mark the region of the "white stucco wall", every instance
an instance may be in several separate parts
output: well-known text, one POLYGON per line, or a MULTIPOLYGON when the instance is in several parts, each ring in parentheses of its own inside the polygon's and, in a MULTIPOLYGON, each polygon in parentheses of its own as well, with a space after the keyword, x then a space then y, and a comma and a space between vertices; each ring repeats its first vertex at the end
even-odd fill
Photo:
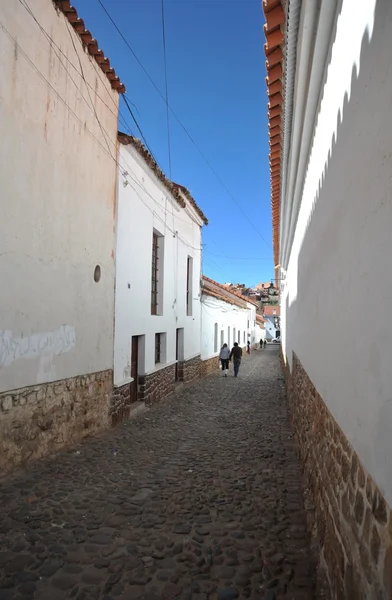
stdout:
POLYGON ((0 6, 0 103, 0 171, 2 215, 0 221, 0 391, 8 390, 111 368, 113 361, 114 249, 114 216, 116 169, 115 162, 108 154, 101 127, 107 132, 109 147, 113 156, 116 139, 118 96, 92 58, 83 50, 81 42, 62 13, 57 13, 51 0, 36 0, 30 4, 36 18, 64 54, 52 46, 21 3, 1 1, 0 6), (94 107, 92 108, 72 41, 82 64, 94 107), (93 279, 95 265, 100 265, 102 276, 98 284, 93 279))
POLYGON ((259 340, 258 341, 256 330, 256 308, 255 304, 247 303, 249 318, 249 322, 248 339, 251 343, 251 347, 254 347, 259 340))
MULTIPOLYGON (((119 174, 116 243, 115 347, 114 358, 114 382, 118 387, 130 381, 131 336, 144 336, 144 349, 139 349, 139 374, 148 374, 176 362, 176 328, 184 328, 184 361, 200 354, 200 287, 201 265, 201 220, 192 208, 182 209, 161 183, 136 150, 130 145, 119 145, 119 161, 122 171, 126 169, 128 176, 119 174), (154 229, 164 237, 163 298, 163 315, 151 315, 152 238, 154 229), (193 257, 193 286, 192 316, 186 315, 187 256, 193 257), (166 333, 166 348, 165 357, 161 364, 155 365, 155 333, 166 333)), ((162 271, 160 263, 160 281, 162 271)))
POLYGON ((238 342, 238 331, 240 331, 240 343, 241 347, 246 346, 247 341, 252 339, 249 335, 252 331, 248 328, 249 310, 245 308, 241 308, 232 304, 206 294, 202 294, 202 301, 201 357, 203 361, 216 356, 218 356, 223 343, 228 343, 231 349, 235 341, 238 342), (218 331, 216 350, 214 345, 215 335, 215 323, 218 331), (235 340, 233 335, 235 329, 235 340))
POLYGON ((350 26, 338 26, 335 48, 343 47, 344 52, 333 53, 328 76, 333 84, 325 98, 334 97, 334 103, 322 104, 313 142, 315 149, 317 139, 329 143, 337 126, 336 140, 332 142, 327 164, 318 191, 318 174, 323 174, 322 153, 313 155, 309 162, 296 233, 287 272, 282 299, 282 319, 283 347, 290 362, 295 351, 316 388, 376 482, 392 506, 392 371, 391 367, 392 323, 388 317, 392 302, 391 256, 392 252, 392 207, 391 196, 392 156, 391 116, 392 102, 392 68, 391 64, 392 32, 392 4, 387 0, 357 4, 344 1, 340 18, 350 26), (361 325, 366 316, 376 311, 378 316, 365 334, 361 325), (337 113, 330 110, 333 106, 339 106, 340 100, 343 107, 341 119, 337 122, 337 113), (343 64, 351 59, 351 69, 346 69, 343 64))
POLYGON ((266 335, 267 339, 275 339, 277 330, 275 326, 275 316, 265 316, 265 327, 266 335))
POLYGON ((260 327, 257 323, 256 325, 256 329, 255 333, 256 337, 256 344, 259 344, 260 340, 265 340, 266 336, 266 332, 265 328, 260 327))

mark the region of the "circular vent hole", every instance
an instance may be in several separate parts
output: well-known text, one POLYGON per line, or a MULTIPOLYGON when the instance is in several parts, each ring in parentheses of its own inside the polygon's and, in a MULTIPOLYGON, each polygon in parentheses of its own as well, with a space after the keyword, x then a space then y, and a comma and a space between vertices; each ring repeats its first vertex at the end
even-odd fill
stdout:
POLYGON ((98 265, 97 264, 94 270, 94 280, 95 282, 99 282, 101 278, 101 267, 98 265))

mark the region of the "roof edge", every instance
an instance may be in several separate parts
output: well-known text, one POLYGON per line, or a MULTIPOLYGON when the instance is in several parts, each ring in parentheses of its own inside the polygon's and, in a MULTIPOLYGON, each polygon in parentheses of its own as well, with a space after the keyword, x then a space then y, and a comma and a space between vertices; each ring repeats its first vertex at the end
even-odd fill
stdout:
POLYGON ((93 38, 89 30, 86 29, 83 19, 79 18, 78 14, 75 8, 70 4, 70 0, 52 0, 55 7, 57 9, 66 17, 70 24, 78 35, 81 41, 83 46, 87 51, 95 60, 98 65, 109 81, 112 88, 120 94, 124 94, 126 91, 125 85, 120 80, 115 71, 111 66, 109 60, 101 49, 99 49, 97 40, 93 38))
POLYGON ((219 283, 204 275, 202 275, 202 279, 211 283, 217 286, 223 290, 227 293, 231 294, 239 298, 244 301, 254 305, 254 306, 258 307, 259 305, 248 297, 244 296, 238 292, 229 289, 222 284, 219 283))
POLYGON ((208 224, 208 220, 201 209, 200 209, 187 188, 176 183, 167 178, 151 154, 140 139, 125 133, 118 131, 118 139, 121 144, 126 145, 130 145, 136 150, 159 180, 174 198, 181 208, 186 208, 186 203, 183 197, 184 195, 206 226, 208 224))
POLYGON ((263 0, 262 4, 266 22, 264 28, 266 42, 264 48, 266 59, 266 67, 267 75, 266 79, 268 99, 268 118, 270 151, 269 155, 271 186, 271 201, 272 223, 274 255, 274 265, 279 263, 280 210, 281 188, 281 171, 284 121, 283 104, 285 99, 284 80, 284 36, 287 17, 283 0, 263 0))

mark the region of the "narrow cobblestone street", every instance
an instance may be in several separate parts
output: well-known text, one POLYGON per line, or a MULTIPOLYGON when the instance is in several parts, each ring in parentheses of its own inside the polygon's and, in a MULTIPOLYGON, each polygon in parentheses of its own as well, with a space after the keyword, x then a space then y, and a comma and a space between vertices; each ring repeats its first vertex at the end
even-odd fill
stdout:
POLYGON ((284 390, 277 349, 271 346, 244 358, 239 378, 223 378, 219 372, 199 381, 132 420, 53 457, 30 466, 1 481, 0 488, 1 517, 0 582, 0 600, 57 600, 72 598, 79 600, 187 599, 191 600, 247 598, 309 600, 313 599, 313 578, 302 499, 300 470, 286 409, 284 390))

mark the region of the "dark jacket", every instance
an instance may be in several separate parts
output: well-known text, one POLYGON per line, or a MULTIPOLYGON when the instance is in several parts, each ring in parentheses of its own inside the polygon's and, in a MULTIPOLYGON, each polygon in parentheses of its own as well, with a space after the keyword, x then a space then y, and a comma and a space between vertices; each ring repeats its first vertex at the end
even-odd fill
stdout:
POLYGON ((242 348, 239 346, 234 346, 231 351, 230 356, 230 361, 233 357, 235 361, 242 358, 242 348))

